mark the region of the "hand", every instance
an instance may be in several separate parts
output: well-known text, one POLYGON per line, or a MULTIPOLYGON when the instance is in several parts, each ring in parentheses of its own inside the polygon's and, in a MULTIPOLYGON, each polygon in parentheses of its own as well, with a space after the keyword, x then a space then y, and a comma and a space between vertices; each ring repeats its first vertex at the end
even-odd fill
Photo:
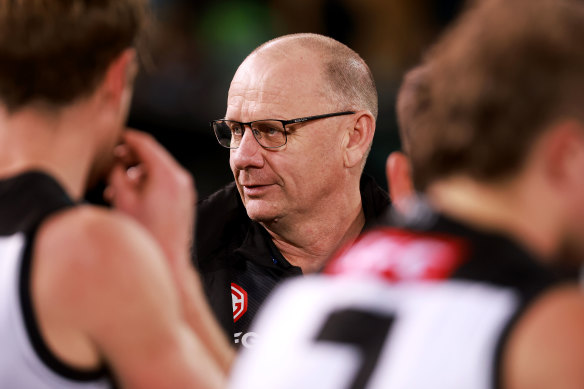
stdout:
POLYGON ((235 355, 234 351, 215 319, 204 294, 199 277, 190 260, 190 246, 192 242, 195 219, 195 210, 196 194, 192 177, 151 136, 137 131, 126 131, 124 138, 124 143, 116 149, 117 161, 110 174, 109 183, 105 196, 115 208, 138 221, 151 232, 163 249, 170 262, 172 274, 180 297, 182 310, 189 326, 199 337, 209 352, 226 374, 229 370, 235 355))
POLYGON ((154 236, 174 267, 190 264, 190 250, 193 237, 193 228, 195 220, 195 211, 196 193, 192 176, 174 160, 172 156, 150 135, 129 129, 124 135, 124 143, 115 149, 117 160, 109 176, 109 185, 104 195, 116 209, 138 221, 154 236))

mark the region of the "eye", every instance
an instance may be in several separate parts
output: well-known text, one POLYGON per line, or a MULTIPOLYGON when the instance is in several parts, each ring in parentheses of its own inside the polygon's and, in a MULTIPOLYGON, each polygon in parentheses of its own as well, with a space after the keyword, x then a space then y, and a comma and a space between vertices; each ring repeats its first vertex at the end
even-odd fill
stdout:
POLYGON ((278 137, 282 135, 284 131, 282 126, 280 122, 273 121, 268 121, 264 122, 260 122, 256 123, 256 128, 258 132, 260 132, 263 136, 267 136, 271 137, 278 136, 278 137))
POLYGON ((238 136, 243 134, 243 130, 241 125, 239 123, 235 122, 229 122, 228 125, 229 126, 232 133, 233 134, 238 136))

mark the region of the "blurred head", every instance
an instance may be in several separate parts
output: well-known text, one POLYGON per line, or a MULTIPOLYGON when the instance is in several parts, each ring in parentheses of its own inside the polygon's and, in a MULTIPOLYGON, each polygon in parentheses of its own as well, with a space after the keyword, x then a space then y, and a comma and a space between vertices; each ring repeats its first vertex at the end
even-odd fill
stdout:
POLYGON ((231 150, 230 164, 238 188, 250 218, 259 221, 273 221, 289 216, 308 216, 316 209, 358 188, 359 181, 374 133, 377 110, 377 94, 370 70, 357 53, 333 39, 313 34, 301 34, 282 37, 266 43, 250 54, 235 73, 229 92, 226 119, 244 122, 266 119, 281 119, 285 120, 344 111, 355 111, 354 114, 324 118, 286 126, 287 142, 280 148, 264 149, 255 139, 251 130, 246 126, 239 148, 231 150))
POLYGON ((399 211, 407 214, 410 207, 415 201, 416 189, 422 192, 425 188, 425 183, 417 181, 411 167, 409 156, 412 143, 416 144, 416 130, 428 120, 430 108, 430 96, 428 74, 430 66, 419 66, 407 72, 398 93, 396 108, 397 118, 402 150, 393 152, 388 156, 386 164, 386 173, 390 196, 394 207, 399 211))
POLYGON ((415 137, 410 137, 409 151, 416 180, 429 184, 451 177, 463 176, 486 185, 519 180, 529 171, 537 185, 530 195, 539 198, 545 193, 554 204, 541 204, 541 208, 554 205, 567 246, 581 245, 584 240, 584 78, 584 4, 576 0, 484 0, 462 17, 434 48, 428 59, 432 70, 428 73, 430 102, 429 119, 415 128, 415 137))
POLYGON ((465 14, 433 49, 428 59, 433 71, 428 73, 429 93, 432 104, 430 125, 419 125, 410 153, 416 174, 423 181, 431 181, 454 174, 464 173, 481 180, 494 180, 512 175, 520 169, 535 139, 556 122, 568 118, 580 119, 582 115, 584 46, 583 6, 576 0, 512 0, 485 0, 465 14))
MULTIPOLYGON (((20 1, 0 0, 0 101, 5 111, 11 114, 30 108, 41 108, 46 112, 56 113, 84 99, 88 99, 106 82, 123 82, 111 107, 118 114, 106 115, 111 122, 101 124, 110 128, 103 131, 103 145, 111 148, 112 138, 118 137, 127 114, 132 81, 135 72, 134 55, 131 49, 137 42, 145 24, 146 16, 146 0, 34 0, 20 1)), ((99 122, 98 118, 87 118, 88 122, 99 122)))

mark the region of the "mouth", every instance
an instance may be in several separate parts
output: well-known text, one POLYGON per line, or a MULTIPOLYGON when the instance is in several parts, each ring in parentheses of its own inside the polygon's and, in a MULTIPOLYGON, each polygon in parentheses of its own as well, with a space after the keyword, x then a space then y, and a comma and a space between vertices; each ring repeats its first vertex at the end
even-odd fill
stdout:
POLYGON ((264 184, 262 185, 242 185, 243 193, 248 197, 259 197, 266 193, 266 191, 273 185, 269 184, 264 184))

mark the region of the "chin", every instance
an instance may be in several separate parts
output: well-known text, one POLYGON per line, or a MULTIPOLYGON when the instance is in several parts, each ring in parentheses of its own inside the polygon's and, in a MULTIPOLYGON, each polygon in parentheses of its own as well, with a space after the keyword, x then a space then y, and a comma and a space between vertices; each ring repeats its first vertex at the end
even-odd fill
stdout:
POLYGON ((245 205, 248 217, 253 220, 257 222, 264 223, 268 223, 272 222, 281 217, 280 213, 273 205, 261 200, 248 200, 246 205, 245 205))

